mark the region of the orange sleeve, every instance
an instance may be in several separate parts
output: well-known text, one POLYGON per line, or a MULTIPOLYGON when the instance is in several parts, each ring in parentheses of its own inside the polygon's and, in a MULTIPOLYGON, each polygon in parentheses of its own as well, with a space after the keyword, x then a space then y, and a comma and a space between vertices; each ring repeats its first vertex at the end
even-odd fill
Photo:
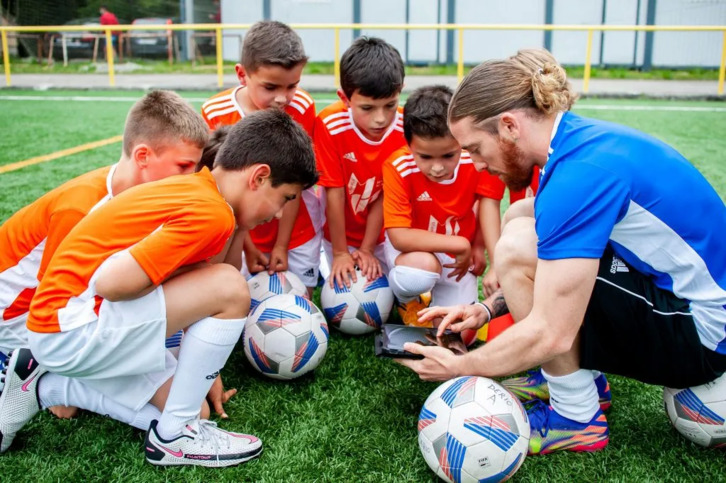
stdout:
POLYGON ((74 209, 66 209, 54 212, 49 221, 48 232, 38 273, 38 280, 41 280, 45 272, 52 257, 57 250, 58 246, 73 228, 85 217, 86 213, 82 211, 74 209))
POLYGON ((305 130, 311 138, 313 138, 314 132, 314 128, 316 120, 316 109, 314 101, 301 117, 300 123, 305 130))
POLYGON ((391 228, 410 228, 412 225, 412 208, 405 185, 405 181, 399 174, 393 165, 393 161, 399 157, 397 152, 383 164, 383 193, 384 229, 391 228))
POLYGON ((482 171, 477 174, 478 180, 475 192, 484 197, 501 201, 503 198, 505 190, 505 184, 496 176, 492 175, 485 171, 482 171))
POLYGON ((217 128, 216 123, 215 123, 207 117, 207 114, 202 109, 201 113, 203 118, 205 122, 208 126, 210 130, 211 131, 212 131, 217 128))
POLYGON ((230 214, 220 212, 219 205, 195 205, 173 217, 152 233, 131 248, 130 252, 155 285, 162 283, 179 267, 208 259, 221 251, 234 230, 234 223, 230 214))
POLYGON ((336 151, 332 137, 324 123, 322 118, 318 116, 315 121, 313 138, 317 168, 320 174, 318 185, 325 187, 345 187, 345 182, 340 157, 336 151))

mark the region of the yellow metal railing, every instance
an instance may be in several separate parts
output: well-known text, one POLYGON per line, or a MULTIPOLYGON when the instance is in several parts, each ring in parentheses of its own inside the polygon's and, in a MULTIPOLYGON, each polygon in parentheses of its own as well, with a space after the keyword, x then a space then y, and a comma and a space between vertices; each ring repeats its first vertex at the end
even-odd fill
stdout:
MULTIPOLYGON (((294 29, 334 30, 334 70, 336 83, 339 79, 340 45, 340 30, 366 29, 387 30, 456 30, 458 34, 457 76, 460 82, 464 73, 464 30, 523 30, 546 31, 582 31, 587 33, 583 81, 583 92, 588 93, 591 70, 592 41, 594 32, 629 31, 654 32, 672 31, 687 32, 723 32, 721 60, 719 70, 718 95, 724 95, 724 83, 726 76, 726 25, 703 26, 607 25, 565 25, 495 24, 489 25, 471 24, 289 24, 294 29)), ((115 85, 111 31, 155 30, 196 31, 214 31, 216 40, 217 73, 219 86, 223 86, 222 39, 222 31, 248 29, 252 24, 175 24, 171 25, 150 25, 76 26, 0 26, 0 33, 2 37, 3 59, 7 86, 11 85, 10 65, 7 50, 7 32, 58 32, 97 31, 105 33, 107 58, 109 65, 109 86, 115 85)))

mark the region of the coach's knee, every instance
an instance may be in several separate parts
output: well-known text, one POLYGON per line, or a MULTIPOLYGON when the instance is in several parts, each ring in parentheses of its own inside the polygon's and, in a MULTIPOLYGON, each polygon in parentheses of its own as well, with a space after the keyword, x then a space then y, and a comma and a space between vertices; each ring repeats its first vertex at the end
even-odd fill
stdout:
POLYGON ((497 244, 495 250, 495 271, 500 277, 514 270, 520 270, 526 268, 535 269, 537 261, 537 238, 535 230, 534 219, 529 217, 519 217, 511 220, 507 223, 497 244))
POLYGON ((214 266, 215 270, 214 278, 216 299, 220 301, 221 305, 220 310, 222 316, 232 318, 239 318, 246 317, 250 308, 250 296, 247 283, 243 276, 234 266, 222 263, 214 266))

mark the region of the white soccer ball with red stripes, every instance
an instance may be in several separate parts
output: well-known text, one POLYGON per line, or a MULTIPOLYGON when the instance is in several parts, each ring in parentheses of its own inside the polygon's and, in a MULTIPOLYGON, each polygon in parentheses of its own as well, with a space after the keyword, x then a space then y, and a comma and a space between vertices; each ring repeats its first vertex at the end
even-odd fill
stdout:
POLYGON ((428 397, 421 410, 418 423, 419 447, 429 467, 442 479, 449 482, 503 481, 511 477, 519 468, 527 455, 530 435, 530 428, 527 414, 518 399, 498 383, 488 378, 468 376, 453 379, 441 385, 428 397))
POLYGON ((712 382, 699 386, 682 389, 664 388, 664 402, 666 411, 670 420, 678 432, 688 439, 702 446, 709 447, 726 447, 726 373, 712 382))
POLYGON ((254 368, 266 376, 276 379, 287 380, 296 378, 315 369, 323 358, 326 352, 329 335, 328 326, 321 312, 314 304, 304 297, 291 294, 274 295, 261 302, 247 318, 244 333, 244 351, 249 361, 254 368))
POLYGON ((369 333, 379 329, 387 321, 392 309, 394 297, 385 274, 373 280, 368 280, 359 269, 356 269, 357 282, 351 281, 351 287, 344 286, 340 287, 336 283, 332 289, 327 280, 321 291, 321 305, 326 318, 332 326, 344 333, 352 335, 359 335, 369 333))

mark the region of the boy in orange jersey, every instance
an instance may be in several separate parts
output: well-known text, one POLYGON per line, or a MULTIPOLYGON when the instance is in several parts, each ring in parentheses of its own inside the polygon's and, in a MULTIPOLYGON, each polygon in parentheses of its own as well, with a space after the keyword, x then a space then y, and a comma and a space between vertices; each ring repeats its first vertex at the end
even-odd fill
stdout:
POLYGON ((403 304, 413 301, 421 294, 431 292, 431 305, 470 304, 478 301, 477 277, 485 269, 484 246, 482 234, 483 220, 482 204, 477 202, 490 195, 499 180, 485 172, 477 172, 469 156, 452 136, 447 125, 447 108, 453 94, 449 88, 442 86, 430 86, 417 89, 407 100, 404 110, 404 134, 408 145, 393 153, 384 164, 383 171, 385 246, 386 262, 392 267, 389 274, 389 283, 398 301, 403 304))
MULTIPOLYGON (((202 107, 202 115, 211 129, 224 125, 233 125, 246 115, 259 110, 271 108, 283 110, 302 126, 311 137, 315 118, 315 106, 312 97, 306 92, 298 87, 303 69, 308 60, 300 37, 284 23, 273 21, 261 21, 253 25, 245 36, 241 62, 234 67, 241 85, 222 92, 209 99, 202 107)), ((266 270, 271 274, 276 271, 289 270, 297 275, 308 288, 309 296, 317 284, 320 253, 322 214, 313 188, 305 191, 300 199, 288 204, 281 218, 255 228, 244 239, 244 253, 247 264, 240 267, 245 275, 266 270)), ((243 264, 235 257, 235 263, 243 264)))
POLYGON ((314 142, 320 177, 319 185, 325 188, 326 216, 323 245, 330 270, 329 284, 350 285, 349 276, 356 280, 355 265, 359 267, 367 278, 372 279, 385 272, 383 249, 383 219, 381 194, 382 184, 382 163, 396 150, 405 145, 403 134, 403 118, 398 102, 404 79, 404 65, 397 50, 381 39, 361 37, 348 48, 341 58, 339 101, 322 110, 315 121, 314 142))
POLYGON ((216 159, 215 168, 133 187, 87 215, 60 244, 32 301, 28 323, 30 349, 14 350, 8 364, 4 390, 0 398, 0 451, 6 450, 19 429, 39 410, 39 404, 50 405, 61 396, 63 379, 75 378, 119 404, 136 411, 151 405, 162 411, 159 421, 151 421, 145 443, 146 459, 154 465, 234 466, 260 454, 261 442, 253 436, 222 431, 215 424, 199 418, 201 404, 243 330, 250 302, 245 280, 236 268, 223 263, 210 263, 224 257, 227 244, 237 225, 244 230, 280 215, 285 204, 318 180, 310 137, 283 112, 269 110, 250 115, 232 128, 216 159), (164 348, 164 337, 186 328, 177 364, 170 360, 164 348))
MULTIPOLYGON (((197 165, 208 136, 204 122, 188 103, 176 94, 168 91, 155 91, 146 95, 133 106, 126 119, 121 157, 115 165, 98 169, 74 179, 51 191, 13 215, 0 228, 0 361, 4 361, 12 348, 28 346, 26 323, 30 302, 51 258, 66 235, 87 213, 112 197, 135 185, 164 178, 172 175, 192 173, 197 165)), ((55 415, 68 417, 75 412, 52 408, 55 415)))

